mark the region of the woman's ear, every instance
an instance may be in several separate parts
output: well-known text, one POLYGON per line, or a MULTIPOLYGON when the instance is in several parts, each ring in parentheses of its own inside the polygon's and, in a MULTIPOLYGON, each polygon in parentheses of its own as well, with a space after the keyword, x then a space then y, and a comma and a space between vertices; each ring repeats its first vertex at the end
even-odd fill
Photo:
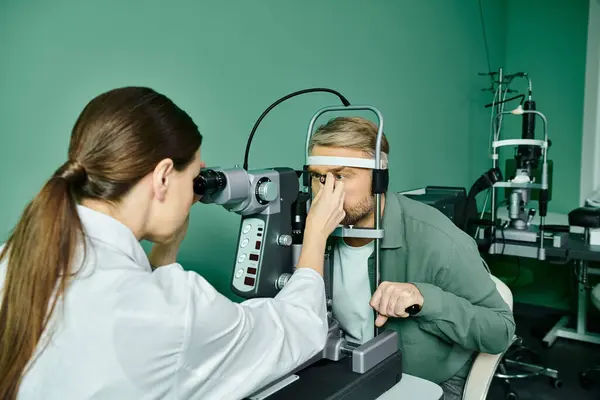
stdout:
POLYGON ((153 188, 155 197, 160 201, 164 201, 166 194, 168 188, 170 184, 170 180, 174 171, 174 164, 171 159, 167 158, 158 163, 153 172, 153 188))

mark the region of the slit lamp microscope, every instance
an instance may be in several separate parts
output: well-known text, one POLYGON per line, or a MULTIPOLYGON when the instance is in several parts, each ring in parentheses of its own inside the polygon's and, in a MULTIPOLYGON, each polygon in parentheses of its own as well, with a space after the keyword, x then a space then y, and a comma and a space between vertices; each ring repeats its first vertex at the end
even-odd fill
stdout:
MULTIPOLYGON (((375 240, 375 268, 377 285, 380 280, 380 247, 384 232, 381 225, 381 196, 388 188, 388 170, 380 168, 381 141, 383 136, 383 118, 379 110, 370 106, 352 106, 340 93, 327 89, 308 89, 293 93, 277 101, 266 110, 254 126, 249 139, 243 168, 208 168, 203 170, 194 185, 195 192, 203 197, 201 203, 218 205, 241 216, 236 255, 234 262, 231 286, 233 292, 243 298, 274 297, 285 285, 293 273, 301 251, 304 229, 311 198, 310 179, 307 170, 310 165, 354 166, 373 169, 373 194, 375 198, 375 228, 357 229, 341 226, 334 231, 333 236, 371 238, 375 240), (247 161, 250 143, 258 125, 268 111, 281 102, 297 95, 316 91, 329 92, 337 95, 344 105, 321 108, 310 120, 306 141, 306 164, 301 171, 286 167, 247 170, 247 161), (371 111, 379 121, 375 160, 329 157, 311 157, 307 151, 315 122, 321 115, 338 111, 371 111), (300 191, 300 176, 304 184, 300 191)), ((325 348, 302 366, 256 392, 248 399, 375 399, 399 382, 402 376, 402 358, 396 332, 374 328, 374 337, 360 346, 346 341, 339 324, 332 315, 332 260, 325 258, 324 273, 327 301, 329 330, 325 348)))
MULTIPOLYGON (((532 81, 528 74, 522 72, 505 75, 502 68, 497 72, 479 75, 491 75, 493 84, 489 90, 495 92, 493 102, 485 107, 492 107, 492 115, 490 125, 492 168, 477 180, 469 192, 467 204, 472 205, 478 193, 488 189, 481 218, 486 210, 487 202, 491 191, 491 219, 488 229, 477 228, 475 233, 476 239, 487 242, 489 254, 511 255, 546 260, 547 242, 553 238, 545 223, 548 207, 548 203, 551 199, 552 161, 547 159, 547 153, 551 143, 548 137, 547 120, 544 114, 536 110, 536 104, 532 97, 532 81), (505 116, 522 118, 521 138, 501 138, 502 124, 505 116), (506 99, 507 92, 515 92, 509 88, 515 78, 527 79, 527 95, 520 95, 506 99), (514 148, 514 155, 505 160, 505 174, 509 179, 504 179, 500 166, 500 149, 514 148), (507 220, 497 226, 498 210, 506 202, 507 220), (535 138, 536 118, 541 119, 543 128, 543 138, 535 138), (521 98, 521 103, 513 110, 505 111, 505 103, 521 98), (499 199, 498 189, 504 189, 504 200, 499 199), (533 223, 537 212, 540 219, 539 226, 533 223), (537 210, 531 205, 536 199, 539 206, 537 210)), ((482 218, 475 221, 482 222, 482 218)))

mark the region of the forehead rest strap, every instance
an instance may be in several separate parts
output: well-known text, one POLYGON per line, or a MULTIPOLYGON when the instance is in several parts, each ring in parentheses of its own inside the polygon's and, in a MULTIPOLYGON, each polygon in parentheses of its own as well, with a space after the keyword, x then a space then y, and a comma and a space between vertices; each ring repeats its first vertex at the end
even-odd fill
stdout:
POLYGON ((351 167, 371 169, 375 169, 375 160, 371 159, 359 158, 342 157, 320 156, 309 156, 307 160, 307 165, 312 166, 332 166, 351 167))

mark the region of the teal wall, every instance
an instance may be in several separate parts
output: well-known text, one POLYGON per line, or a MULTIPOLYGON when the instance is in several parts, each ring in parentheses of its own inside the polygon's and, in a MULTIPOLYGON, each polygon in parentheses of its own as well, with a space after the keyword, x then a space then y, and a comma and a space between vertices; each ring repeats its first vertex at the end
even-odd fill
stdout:
MULTIPOLYGON (((383 112, 387 134, 391 144, 391 190, 402 190, 432 184, 468 186, 487 166, 488 111, 483 107, 490 95, 480 90, 489 83, 476 74, 487 70, 478 0, 381 1, 231 1, 227 2, 191 1, 120 1, 88 2, 65 0, 51 2, 4 0, 0 5, 0 164, 4 184, 0 210, 0 238, 5 239, 23 208, 66 157, 70 129, 85 103, 101 92, 122 85, 148 85, 167 94, 192 115, 205 137, 202 156, 209 165, 231 166, 241 164, 247 136, 256 118, 273 100, 292 91, 311 86, 326 86, 342 91, 352 102, 373 104, 383 112)), ((220 290, 228 294, 239 217, 212 206, 197 205, 193 210, 189 234, 183 245, 180 258, 185 267, 199 271, 220 290)), ((333 96, 314 94, 292 100, 276 108, 263 123, 256 137, 250 159, 250 168, 274 166, 302 166, 305 129, 312 114, 321 106, 338 103, 333 96)), ((483 0, 492 70, 503 64, 505 55, 506 6, 502 0, 483 0)), ((544 76, 534 73, 541 88, 544 76)))
MULTIPOLYGON (((565 214, 579 206, 579 192, 587 36, 589 0, 530 0, 526 1, 510 0, 507 3, 505 55, 505 67, 508 72, 525 71, 531 75, 533 82, 533 91, 538 110, 544 113, 548 120, 548 130, 552 143, 548 157, 554 161, 553 197, 549 205, 549 212, 565 214)), ((496 257, 488 257, 492 271, 507 282, 513 292, 515 301, 546 306, 559 309, 569 309, 575 301, 574 281, 571 267, 563 265, 511 257, 496 257)), ((503 133, 504 137, 521 137, 521 118, 507 119, 503 133)), ((542 135, 540 120, 535 134, 542 135)), ((514 86, 519 90, 525 86, 524 81, 514 86)))
MULTIPOLYGON (((531 0, 525 1, 509 0, 507 6, 506 45, 505 67, 509 72, 522 71, 528 72, 532 78, 534 98, 538 110, 544 113, 548 119, 548 130, 552 145, 548 153, 550 159, 554 161, 553 197, 549 207, 549 212, 566 213, 579 206, 579 197, 584 94, 589 0, 531 0)), ((516 118, 518 125, 507 125, 506 134, 520 135, 520 118, 516 118)), ((538 123, 537 134, 542 135, 541 123, 538 123)), ((519 89, 525 86, 524 80, 520 85, 519 89)))

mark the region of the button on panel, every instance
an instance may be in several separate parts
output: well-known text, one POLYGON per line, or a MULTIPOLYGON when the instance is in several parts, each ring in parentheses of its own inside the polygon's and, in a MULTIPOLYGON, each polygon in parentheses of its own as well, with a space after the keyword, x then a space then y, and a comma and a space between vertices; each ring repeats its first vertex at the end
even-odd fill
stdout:
POLYGON ((246 218, 240 228, 239 245, 235 272, 232 283, 234 288, 241 292, 248 292, 253 291, 258 284, 258 276, 260 268, 260 259, 262 248, 262 240, 266 237, 265 222, 258 218, 246 218))

